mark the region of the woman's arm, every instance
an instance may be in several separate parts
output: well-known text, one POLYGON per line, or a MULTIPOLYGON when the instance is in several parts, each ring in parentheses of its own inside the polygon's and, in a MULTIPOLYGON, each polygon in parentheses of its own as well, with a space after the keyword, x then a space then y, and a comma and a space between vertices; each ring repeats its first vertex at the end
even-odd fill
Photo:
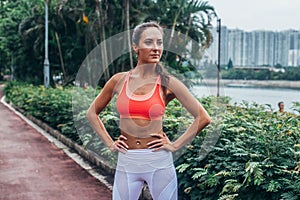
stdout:
POLYGON ((119 73, 115 75, 105 84, 105 85, 99 94, 94 100, 90 106, 87 112, 86 116, 91 125, 96 132, 107 147, 108 146, 112 151, 116 150, 120 150, 115 144, 113 140, 107 131, 103 123, 99 117, 100 112, 104 109, 111 100, 115 92, 116 87, 117 85, 120 81, 123 76, 123 73, 119 73))
POLYGON ((174 77, 170 77, 168 88, 171 92, 170 96, 173 96, 178 99, 181 104, 188 110, 194 118, 193 123, 189 127, 177 140, 172 143, 166 138, 162 138, 162 145, 164 145, 160 147, 156 145, 158 144, 153 143, 153 147, 150 143, 150 148, 157 148, 154 150, 158 150, 162 148, 166 149, 173 152, 178 150, 188 143, 203 129, 210 123, 210 117, 206 111, 196 98, 192 95, 186 86, 180 81, 174 77))

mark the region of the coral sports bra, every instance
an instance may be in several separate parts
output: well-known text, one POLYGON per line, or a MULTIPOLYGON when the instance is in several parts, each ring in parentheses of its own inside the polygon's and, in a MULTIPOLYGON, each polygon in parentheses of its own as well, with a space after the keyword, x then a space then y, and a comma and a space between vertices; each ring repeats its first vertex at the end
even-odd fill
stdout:
POLYGON ((128 87, 129 78, 132 72, 128 72, 122 88, 118 96, 116 104, 119 113, 121 118, 130 118, 150 120, 161 120, 165 110, 165 104, 161 95, 161 79, 159 75, 155 85, 152 91, 147 94, 143 95, 137 95, 130 91, 128 87))

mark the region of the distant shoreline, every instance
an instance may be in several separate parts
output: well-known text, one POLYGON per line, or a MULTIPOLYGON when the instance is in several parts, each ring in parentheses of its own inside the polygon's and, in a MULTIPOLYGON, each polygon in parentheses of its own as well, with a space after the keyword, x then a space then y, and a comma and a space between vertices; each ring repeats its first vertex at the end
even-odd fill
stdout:
MULTIPOLYGON (((234 87, 260 87, 277 88, 296 89, 300 89, 300 81, 295 81, 275 80, 244 80, 226 79, 222 79, 220 80, 220 84, 221 86, 234 87)), ((198 83, 201 85, 217 85, 217 80, 215 79, 205 79, 201 81, 198 83)))

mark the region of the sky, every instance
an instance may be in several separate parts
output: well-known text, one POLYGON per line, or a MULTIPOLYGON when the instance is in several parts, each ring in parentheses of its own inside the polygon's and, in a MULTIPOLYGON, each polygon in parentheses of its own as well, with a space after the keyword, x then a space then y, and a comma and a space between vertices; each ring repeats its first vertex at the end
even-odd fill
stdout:
POLYGON ((226 26, 231 29, 239 28, 245 31, 262 30, 278 31, 287 30, 291 29, 300 30, 300 0, 206 0, 208 4, 213 6, 218 15, 221 20, 221 24, 226 26))

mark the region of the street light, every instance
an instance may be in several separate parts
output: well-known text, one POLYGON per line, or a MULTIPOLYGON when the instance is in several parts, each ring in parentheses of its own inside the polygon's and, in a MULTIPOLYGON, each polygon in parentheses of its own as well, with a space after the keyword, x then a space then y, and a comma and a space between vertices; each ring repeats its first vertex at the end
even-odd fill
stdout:
POLYGON ((217 77, 217 97, 221 96, 220 95, 220 56, 221 40, 221 20, 219 17, 217 20, 217 24, 218 40, 218 59, 217 70, 218 68, 217 77))
POLYGON ((50 78, 49 71, 50 65, 48 57, 48 4, 49 0, 45 0, 45 50, 44 67, 44 84, 45 88, 48 88, 49 86, 49 82, 50 78))

